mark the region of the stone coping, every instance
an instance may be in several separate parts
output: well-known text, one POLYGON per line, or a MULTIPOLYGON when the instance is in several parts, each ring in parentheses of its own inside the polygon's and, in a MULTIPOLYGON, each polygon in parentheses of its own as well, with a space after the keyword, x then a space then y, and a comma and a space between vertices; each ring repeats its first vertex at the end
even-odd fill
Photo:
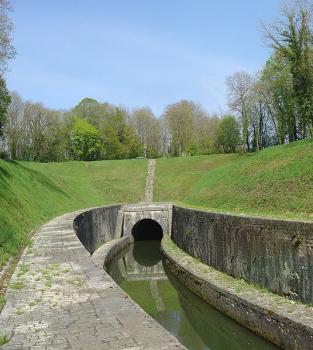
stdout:
POLYGON ((140 202, 142 203, 137 203, 125 204, 122 206, 122 210, 126 212, 130 211, 134 212, 139 211, 166 211, 171 209, 172 205, 171 203, 167 202, 159 202, 161 203, 153 202, 154 203, 148 202, 140 202))
POLYGON ((313 307, 295 302, 265 290, 259 289, 241 280, 235 279, 204 264, 192 257, 176 246, 174 242, 168 237, 164 237, 162 241, 162 253, 165 259, 165 263, 173 274, 187 287, 219 310, 231 317, 246 327, 281 347, 285 349, 312 349, 313 339, 313 307))
POLYGON ((84 211, 82 210, 55 218, 40 228, 33 237, 32 246, 25 250, 12 277, 5 299, 6 303, 0 315, 0 333, 9 337, 10 341, 0 348, 7 350, 50 350, 73 349, 77 350, 126 349, 131 350, 148 349, 152 350, 169 349, 185 349, 178 340, 147 314, 121 290, 106 272, 97 268, 92 262, 90 256, 77 237, 73 228, 73 219, 84 211))
POLYGON ((264 214, 264 215, 261 214, 259 215, 255 213, 244 213, 228 211, 219 211, 218 209, 206 208, 201 206, 191 205, 177 201, 179 202, 171 202, 171 205, 179 208, 191 210, 208 214, 212 214, 217 215, 221 217, 231 217, 249 219, 254 220, 258 220, 266 222, 275 224, 280 223, 286 223, 305 224, 309 224, 313 225, 313 220, 308 219, 299 217, 290 218, 282 216, 272 216, 264 214))
POLYGON ((97 268, 102 269, 106 269, 114 257, 121 251, 133 242, 133 238, 131 236, 127 236, 121 238, 112 240, 106 243, 101 246, 95 251, 91 257, 92 261, 97 268))

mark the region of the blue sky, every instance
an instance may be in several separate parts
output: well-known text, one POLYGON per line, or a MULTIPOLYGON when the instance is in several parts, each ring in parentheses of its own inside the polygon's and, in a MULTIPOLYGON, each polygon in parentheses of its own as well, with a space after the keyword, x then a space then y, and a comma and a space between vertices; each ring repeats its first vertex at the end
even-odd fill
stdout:
POLYGON ((247 0, 228 1, 182 0, 50 0, 12 0, 13 10, 11 16, 15 26, 14 42, 17 52, 16 58, 10 65, 10 70, 7 74, 8 89, 15 90, 25 99, 43 102, 47 107, 69 109, 86 96, 131 108, 148 105, 159 116, 167 104, 183 99, 189 99, 200 103, 210 111, 226 110, 226 95, 225 78, 237 70, 257 71, 261 68, 270 52, 263 42, 260 26, 260 20, 270 21, 278 17, 280 0, 251 1, 247 0))

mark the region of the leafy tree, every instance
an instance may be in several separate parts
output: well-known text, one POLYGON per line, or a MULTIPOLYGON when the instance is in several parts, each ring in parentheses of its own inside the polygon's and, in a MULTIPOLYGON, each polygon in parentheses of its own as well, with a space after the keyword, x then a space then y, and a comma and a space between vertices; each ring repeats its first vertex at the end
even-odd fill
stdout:
POLYGON ((7 121, 7 113, 8 107, 10 103, 11 99, 9 93, 7 89, 6 84, 4 79, 0 78, 0 137, 4 136, 3 135, 3 130, 5 125, 7 121))
POLYGON ((295 0, 292 6, 284 6, 282 13, 282 18, 280 21, 268 26, 264 25, 265 34, 272 48, 284 59, 288 62, 292 79, 292 86, 295 105, 299 123, 297 126, 294 122, 293 131, 289 130, 289 142, 306 137, 308 130, 312 133, 313 121, 313 41, 311 27, 311 9, 309 4, 305 1, 295 0))
POLYGON ((85 98, 80 101, 78 105, 73 108, 69 113, 69 117, 78 117, 82 119, 86 119, 89 123, 95 126, 100 129, 102 123, 106 116, 106 115, 110 113, 112 108, 109 104, 105 103, 101 103, 91 98, 85 98))
POLYGON ((93 125, 89 123, 84 119, 76 118, 74 125, 70 131, 69 140, 70 153, 75 160, 96 160, 99 156, 100 147, 99 136, 99 131, 93 125))
POLYGON ((288 62, 277 52, 268 60, 262 72, 261 71, 260 81, 264 86, 267 99, 267 106, 271 116, 275 131, 278 143, 283 144, 287 140, 291 142, 296 139, 297 131, 297 124, 298 124, 292 81, 292 76, 288 62))
POLYGON ((116 108, 108 115, 107 115, 103 123, 101 134, 103 139, 102 141, 103 147, 103 157, 106 159, 115 159, 132 158, 138 156, 140 150, 140 146, 136 136, 134 130, 131 126, 126 124, 125 112, 120 108, 116 108))
POLYGON ((235 117, 230 115, 226 116, 224 116, 222 120, 220 122, 217 129, 217 135, 218 145, 222 147, 224 152, 227 153, 231 152, 235 152, 236 148, 240 143, 240 134, 239 125, 235 117))

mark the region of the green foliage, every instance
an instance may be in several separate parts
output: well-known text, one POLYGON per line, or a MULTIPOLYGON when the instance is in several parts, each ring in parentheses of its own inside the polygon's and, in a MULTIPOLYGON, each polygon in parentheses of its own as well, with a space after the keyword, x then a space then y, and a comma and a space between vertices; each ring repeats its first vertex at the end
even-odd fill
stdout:
MULTIPOLYGON (((288 136, 290 142, 300 139, 306 138, 309 132, 312 137, 313 119, 313 35, 311 25, 311 21, 312 9, 308 3, 297 1, 292 6, 286 7, 282 13, 282 17, 279 22, 275 24, 273 29, 265 27, 266 34, 271 44, 275 51, 275 54, 281 58, 279 67, 284 70, 286 63, 290 71, 292 87, 292 94, 294 110, 294 115, 289 121, 288 125, 289 129, 288 136)), ((290 116, 286 113, 285 118, 290 116)))
POLYGON ((70 131, 69 143, 70 152, 74 160, 96 160, 99 156, 100 147, 99 132, 96 127, 92 125, 85 120, 77 117, 72 128, 70 131))
POLYGON ((134 158, 138 156, 140 151, 140 146, 134 131, 131 126, 127 125, 125 120, 125 116, 124 112, 120 108, 116 108, 114 112, 106 117, 106 118, 103 122, 103 129, 102 133, 103 137, 103 157, 106 159, 113 159, 134 158))
POLYGON ((4 79, 0 77, 0 138, 3 134, 3 128, 7 121, 7 110, 11 100, 10 97, 9 93, 7 89, 6 84, 4 79))
POLYGON ((0 346, 4 345, 9 342, 9 339, 7 335, 0 334, 0 346))
POLYGON ((46 163, 16 162, 0 160, 0 267, 5 263, 10 255, 16 254, 20 246, 28 243, 28 236, 31 230, 52 217, 81 208, 85 208, 113 203, 136 202, 143 200, 147 168, 147 162, 143 160, 130 160, 86 162, 46 163))
POLYGON ((231 152, 235 152, 236 148, 240 143, 240 134, 239 125, 235 117, 233 116, 225 116, 221 121, 218 126, 217 131, 217 139, 218 145, 222 147, 224 152, 227 153, 231 152))
POLYGON ((280 144, 284 144, 287 134, 290 141, 295 140, 296 113, 292 83, 292 77, 289 64, 282 56, 276 53, 268 60, 261 74, 261 80, 266 86, 268 96, 272 102, 271 106, 276 119, 278 141, 280 144))
POLYGON ((99 129, 103 120, 104 120, 106 115, 110 113, 111 107, 106 103, 101 103, 91 98, 85 98, 79 102, 79 104, 72 109, 68 115, 78 117, 87 120, 91 124, 99 129))

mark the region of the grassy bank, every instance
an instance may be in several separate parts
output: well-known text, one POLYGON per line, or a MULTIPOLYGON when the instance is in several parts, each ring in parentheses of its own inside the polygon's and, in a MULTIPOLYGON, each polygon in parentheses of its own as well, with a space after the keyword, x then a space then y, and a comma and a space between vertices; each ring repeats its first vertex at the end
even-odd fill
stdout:
MULTIPOLYGON (((200 207, 216 211, 253 214, 263 216, 313 219, 313 140, 308 140, 282 146, 272 147, 254 154, 244 155, 233 154, 175 158, 157 159, 154 201, 172 201, 189 206, 200 207)), ((28 234, 31 230, 54 216, 80 208, 116 203, 135 202, 143 200, 147 170, 147 161, 141 160, 53 163, 7 162, 0 160, 0 266, 2 266, 9 256, 17 252, 22 243, 26 241, 28 234)))
POLYGON ((162 159, 157 161, 157 177, 155 191, 155 199, 175 201, 190 206, 201 207, 216 211, 252 214, 262 216, 313 219, 313 140, 307 140, 286 145, 268 148, 255 154, 241 155, 221 155, 202 157, 171 159, 162 159))
POLYGON ((154 187, 154 201, 177 201, 182 202, 195 184, 208 172, 214 169, 220 168, 232 163, 241 157, 237 154, 232 154, 228 155, 222 154, 217 155, 202 156, 169 158, 162 158, 157 160, 156 171, 156 177, 154 187))
POLYGON ((125 160, 89 162, 47 163, 48 164, 24 162, 7 162, 0 160, 0 268, 5 262, 9 256, 16 253, 23 242, 27 240, 28 233, 37 226, 45 222, 49 219, 60 214, 82 208, 121 202, 135 202, 143 199, 147 169, 147 162, 143 160, 125 160))

